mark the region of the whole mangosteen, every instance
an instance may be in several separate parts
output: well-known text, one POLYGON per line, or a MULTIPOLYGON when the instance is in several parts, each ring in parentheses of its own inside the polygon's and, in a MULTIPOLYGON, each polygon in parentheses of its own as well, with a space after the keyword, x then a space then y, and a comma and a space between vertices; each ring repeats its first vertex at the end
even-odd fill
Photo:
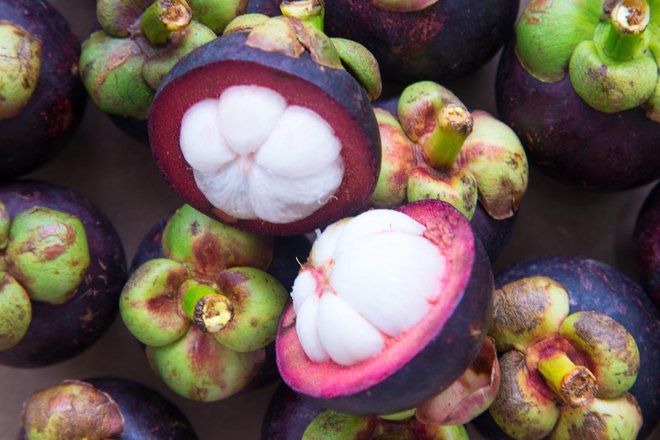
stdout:
POLYGON ((97 107, 109 114, 117 126, 138 140, 148 143, 147 126, 146 121, 156 89, 167 72, 183 57, 194 49, 214 39, 234 17, 245 12, 248 0, 213 1, 205 0, 98 0, 97 5, 97 15, 101 30, 92 33, 82 45, 80 68, 85 86, 97 107))
POLYGON ((515 130, 522 140, 531 161, 552 176, 583 188, 601 190, 620 190, 635 187, 660 178, 660 155, 657 148, 660 135, 660 83, 658 79, 658 59, 660 51, 660 6, 656 1, 636 0, 595 0, 584 2, 532 0, 516 24, 516 39, 505 51, 501 59, 497 76, 497 104, 500 117, 515 130))
POLYGON ((596 433, 602 438, 641 439, 649 437, 660 418, 660 376, 657 371, 660 360, 660 314, 643 290, 617 271, 602 263, 584 258, 556 256, 531 259, 506 270, 497 276, 494 321, 490 331, 500 353, 501 383, 499 395, 489 409, 491 418, 479 417, 477 427, 489 437, 502 438, 501 429, 514 438, 579 438, 596 433))
POLYGON ((177 407, 159 393, 143 385, 129 380, 116 378, 93 378, 82 380, 65 380, 60 385, 33 393, 24 404, 21 420, 22 431, 20 436, 26 440, 37 439, 73 438, 136 440, 195 440, 197 437, 190 423, 177 407))
POLYGON ((44 0, 0 0, 0 53, 0 134, 0 180, 6 180, 31 171, 51 160, 64 146, 79 124, 83 114, 86 101, 84 89, 79 76, 78 63, 80 44, 64 17, 53 7, 44 0))
POLYGON ((475 238, 466 218, 448 203, 427 200, 408 204, 396 210, 375 209, 330 225, 316 240, 307 261, 302 267, 291 292, 293 301, 286 308, 280 321, 276 342, 278 370, 288 386, 323 407, 357 415, 390 414, 410 409, 438 394, 458 378, 477 357, 489 325, 492 301, 492 278, 488 258, 479 241, 475 238))
POLYGON ((354 40, 362 44, 375 54, 384 76, 404 84, 425 79, 440 81, 459 77, 480 67, 493 57, 511 34, 519 6, 519 0, 479 0, 467 2, 460 0, 333 0, 326 14, 327 28, 330 35, 354 40))
POLYGON ((69 358, 81 352, 97 340, 113 321, 117 313, 118 298, 126 276, 125 258, 119 237, 109 221, 86 199, 70 190, 41 182, 29 181, 18 181, 0 186, 0 309, 0 363, 16 367, 35 367, 53 364, 69 358))
POLYGON ((637 221, 634 232, 634 237, 638 267, 646 290, 655 304, 660 308, 660 183, 658 183, 648 195, 638 215, 637 221))
POLYGON ((145 346, 152 367, 171 389, 189 399, 204 401, 213 401, 228 397, 248 387, 266 384, 276 377, 273 347, 278 319, 286 303, 287 291, 273 274, 287 277, 286 284, 292 285, 291 269, 283 270, 286 259, 293 268, 299 267, 296 262, 310 246, 302 244, 300 239, 282 239, 281 244, 290 248, 275 252, 272 239, 232 228, 197 211, 185 204, 166 221, 155 226, 142 243, 133 265, 134 271, 120 296, 121 317, 131 333, 145 346))
POLYGON ((515 215, 526 191, 528 180, 528 165, 523 147, 512 130, 486 112, 476 110, 471 114, 458 98, 447 89, 435 83, 427 81, 412 84, 405 89, 398 100, 389 100, 382 103, 387 110, 377 107, 375 111, 381 136, 382 154, 381 169, 376 188, 370 200, 372 206, 379 208, 393 208, 407 202, 425 199, 445 200, 464 214, 472 223, 476 234, 483 242, 491 259, 495 259, 502 249, 515 222, 515 215))
POLYGON ((376 62, 366 49, 348 40, 330 39, 321 32, 323 5, 308 1, 291 1, 281 5, 285 15, 270 18, 260 14, 246 14, 229 23, 224 36, 195 51, 175 66, 159 87, 149 119, 150 139, 154 156, 167 181, 185 201, 201 211, 239 228, 272 235, 284 235, 310 232, 365 206, 376 182, 380 158, 380 146, 378 128, 369 99, 380 94, 380 78, 376 62))

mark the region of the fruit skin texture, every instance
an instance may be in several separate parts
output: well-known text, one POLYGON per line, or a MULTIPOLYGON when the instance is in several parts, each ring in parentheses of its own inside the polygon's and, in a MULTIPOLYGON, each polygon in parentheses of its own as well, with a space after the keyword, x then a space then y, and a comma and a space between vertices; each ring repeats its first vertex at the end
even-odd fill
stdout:
POLYGON ((261 440, 298 440, 302 439, 303 434, 308 425, 313 421, 315 417, 324 411, 322 408, 303 398, 282 383, 277 388, 268 406, 264 420, 262 424, 261 440))
POLYGON ((659 182, 648 195, 639 213, 634 233, 634 238, 636 250, 636 255, 638 267, 642 277, 644 287, 656 306, 660 308, 660 184, 659 182))
POLYGON ((636 187, 660 178, 660 156, 657 152, 658 139, 660 139, 660 124, 649 119, 641 107, 615 113, 603 113, 592 108, 574 91, 568 72, 562 80, 551 83, 542 82, 532 76, 521 64, 515 53, 513 44, 508 44, 501 57, 496 79, 496 97, 498 114, 520 137, 530 161, 555 178, 584 189, 614 191, 636 187))
MULTIPOLYGON (((418 335, 426 340, 424 347, 419 347, 416 355, 396 371, 385 371, 381 377, 385 377, 374 384, 352 393, 333 397, 305 395, 313 402, 320 406, 342 412, 361 415, 390 414, 406 410, 436 395, 447 387, 467 369, 478 353, 490 322, 492 307, 492 288, 489 260, 480 242, 473 239, 465 218, 447 203, 435 201, 421 201, 402 206, 399 210, 424 225, 440 237, 459 236, 464 237, 461 249, 466 250, 470 262, 465 267, 471 272, 457 275, 465 278, 455 304, 447 319, 435 335, 418 335)), ((281 317, 276 343, 278 367, 284 381, 296 391, 305 394, 303 389, 296 389, 291 385, 291 381, 314 376, 325 382, 341 383, 343 374, 351 375, 351 371, 345 371, 334 365, 329 368, 341 369, 330 375, 322 376, 322 372, 316 370, 317 366, 307 359, 301 348, 293 345, 299 343, 296 336, 294 341, 292 332, 295 332, 295 314, 291 301, 281 317)), ((448 250, 458 244, 446 245, 448 250)), ((416 327, 412 327, 408 333, 415 331, 416 327)), ((450 254, 447 258, 459 258, 450 254)))
POLYGON ((0 117, 0 180, 6 180, 26 173, 37 168, 53 158, 60 151, 77 128, 84 112, 86 101, 85 92, 78 74, 78 59, 80 52, 80 43, 65 20, 58 11, 43 0, 1 0, 0 5, 0 22, 10 22, 16 24, 41 41, 41 64, 37 83, 31 98, 16 116, 6 118, 0 117))
POLYGON ((358 210, 364 206, 375 185, 380 164, 380 139, 376 120, 364 90, 346 70, 329 68, 319 65, 305 52, 295 59, 275 52, 267 52, 246 45, 246 33, 225 36, 197 49, 176 65, 163 80, 157 92, 149 119, 150 140, 155 160, 168 183, 188 203, 205 214, 219 218, 234 227, 268 235, 289 235, 310 232, 358 210), (179 143, 182 116, 192 105, 206 98, 217 98, 224 88, 237 84, 256 84, 271 88, 282 94, 290 104, 300 105, 316 112, 325 119, 334 121, 333 129, 343 145, 344 180, 329 202, 306 218, 286 224, 275 224, 259 220, 240 220, 229 218, 214 208, 198 188, 193 178, 192 169, 183 157, 179 143))
POLYGON ((119 236, 107 218, 87 200, 70 190, 38 181, 16 181, 0 186, 0 198, 12 218, 20 212, 35 206, 42 206, 71 214, 79 218, 85 228, 91 262, 84 275, 83 281, 76 289, 68 301, 57 306, 37 301, 32 301, 32 321, 25 337, 19 344, 8 350, 0 352, 0 363, 8 366, 28 368, 50 365, 67 359, 81 352, 95 342, 105 331, 113 321, 118 311, 118 299, 126 277, 126 265, 124 253, 119 236))
MULTIPOLYGON (((545 256, 524 261, 504 270, 496 275, 496 287, 500 288, 507 283, 530 276, 545 276, 559 282, 569 293, 571 313, 582 311, 593 311, 607 315, 626 328, 636 341, 640 355, 640 367, 635 384, 629 391, 636 399, 642 412, 644 423, 637 437, 643 439, 649 436, 660 418, 660 401, 656 398, 660 393, 660 375, 657 370, 660 363, 660 313, 642 289, 625 276, 603 263, 582 257, 568 256, 545 256)), ((506 438, 498 428, 492 426, 490 416, 484 415, 477 419, 476 426, 490 437, 497 438, 506 438)))
POLYGON ((327 9, 326 25, 329 35, 353 39, 366 46, 376 57, 385 77, 405 83, 423 79, 444 80, 459 77, 485 64, 507 40, 512 31, 519 5, 518 0, 482 0, 470 3, 469 9, 462 0, 441 0, 417 12, 402 12, 386 11, 364 0, 333 0, 327 9))
MULTIPOLYGON (((198 438, 192 426, 181 411, 170 401, 154 390, 131 380, 107 377, 96 377, 82 380, 81 382, 91 385, 97 390, 107 394, 118 407, 123 419, 123 432, 118 440, 140 440, 144 439, 159 440, 194 440, 198 438)), ((22 429, 19 438, 23 439, 24 433, 22 429)))

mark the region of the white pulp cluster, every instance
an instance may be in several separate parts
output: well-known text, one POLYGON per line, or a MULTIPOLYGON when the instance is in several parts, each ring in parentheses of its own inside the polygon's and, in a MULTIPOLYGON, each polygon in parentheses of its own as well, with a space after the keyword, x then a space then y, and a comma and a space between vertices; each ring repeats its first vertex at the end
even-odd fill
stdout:
POLYGON ((303 107, 288 104, 282 95, 268 88, 248 85, 227 88, 218 99, 207 99, 193 105, 186 113, 182 121, 180 141, 183 156, 193 169, 195 181, 210 203, 227 214, 240 219, 259 219, 274 223, 286 223, 300 220, 310 215, 328 202, 342 182, 344 169, 340 154, 342 146, 329 124, 315 112, 303 107))
POLYGON ((387 337, 397 338, 420 321, 440 295, 446 262, 438 247, 422 235, 427 228, 405 214, 390 210, 372 210, 350 219, 341 221, 328 227, 315 241, 308 263, 296 279, 291 293, 296 314, 296 331, 304 352, 313 362, 323 362, 329 359, 340 365, 349 366, 359 363, 381 352, 385 346, 387 337))

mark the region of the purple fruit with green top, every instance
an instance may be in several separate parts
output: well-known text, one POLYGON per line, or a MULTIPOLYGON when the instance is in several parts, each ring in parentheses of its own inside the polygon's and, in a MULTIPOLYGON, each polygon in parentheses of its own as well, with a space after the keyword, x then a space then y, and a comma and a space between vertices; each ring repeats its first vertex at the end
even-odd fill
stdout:
POLYGON ((85 198, 65 188, 36 181, 17 181, 0 186, 0 271, 3 299, 0 303, 2 316, 0 332, 0 363, 16 367, 35 367, 53 364, 69 358, 81 352, 97 340, 116 317, 118 297, 126 277, 126 263, 120 239, 107 218, 85 198))

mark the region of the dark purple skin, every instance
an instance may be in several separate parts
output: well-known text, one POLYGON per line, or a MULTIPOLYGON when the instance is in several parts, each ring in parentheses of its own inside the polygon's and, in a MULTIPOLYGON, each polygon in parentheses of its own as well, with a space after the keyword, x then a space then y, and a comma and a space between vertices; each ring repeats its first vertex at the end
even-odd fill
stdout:
POLYGON ((270 402, 262 425, 261 440, 301 440, 306 429, 313 419, 325 410, 306 400, 282 383, 278 387, 270 402))
POLYGON ((526 150, 529 160, 553 177, 585 189, 612 191, 633 188, 660 178, 660 155, 657 150, 660 137, 660 124, 647 118, 643 109, 639 108, 611 114, 603 113, 594 109, 581 99, 573 89, 568 73, 560 82, 545 83, 536 79, 523 68, 514 51, 513 44, 509 44, 501 57, 496 80, 496 96, 499 117, 517 133, 526 150))
MULTIPOLYGON (((497 274, 496 279, 496 288, 518 279, 531 276, 546 276, 562 284, 568 290, 570 301, 570 313, 581 311, 595 311, 609 316, 627 329, 635 339, 640 355, 640 367, 636 383, 629 391, 636 399, 642 411, 644 424, 637 438, 643 439, 649 436, 660 419, 660 311, 656 308, 642 289, 628 278, 604 263, 582 257, 566 256, 546 256, 532 259, 522 262, 497 274)), ((485 434, 494 439, 507 438, 494 424, 489 416, 481 416, 475 425, 485 434)))
POLYGON ((280 0, 249 0, 248 3, 247 13, 259 13, 264 14, 270 17, 273 17, 281 14, 279 6, 281 2, 280 0))
POLYGON ((331 36, 352 39, 366 46, 375 56, 379 63, 383 76, 404 83, 425 80, 441 81, 459 77, 480 67, 496 54, 512 33, 519 5, 519 0, 483 0, 471 1, 468 8, 464 0, 442 0, 420 11, 405 13, 385 11, 374 6, 370 1, 358 0, 333 0, 327 4, 325 19, 327 33, 331 36))
POLYGON ((42 50, 41 67, 38 82, 31 99, 17 116, 0 120, 0 180, 7 180, 34 170, 49 161, 58 154, 78 127, 86 106, 86 94, 78 73, 78 60, 80 53, 80 43, 65 20, 57 10, 43 0, 0 0, 0 21, 7 21, 17 24, 42 41, 42 50))
POLYGON ((634 238, 637 262, 643 283, 643 285, 656 306, 660 307, 660 183, 658 183, 647 197, 640 211, 637 221, 634 233, 634 238))
POLYGON ((47 366, 70 358, 80 353, 99 339, 116 317, 120 293, 126 280, 126 263, 123 249, 119 236, 107 218, 90 202, 73 191, 43 182, 31 181, 15 181, 0 186, 0 199, 5 205, 12 219, 19 212, 34 206, 43 206, 77 216, 85 227, 91 260, 83 281, 76 290, 69 301, 60 305, 52 305, 37 301, 32 301, 32 321, 24 338, 13 348, 0 352, 0 364, 14 367, 27 368, 47 366))
MULTIPOLYGON (((171 402, 156 391, 141 384, 130 380, 117 378, 90 378, 82 381, 92 385, 97 389, 109 395, 119 407, 121 413, 124 419, 124 431, 119 440, 194 440, 198 438, 192 426, 183 413, 171 402)), ((24 439, 24 433, 22 429, 18 439, 24 439)))
POLYGON ((149 141, 147 123, 147 119, 139 119, 128 116, 116 115, 108 113, 109 118, 113 122, 115 126, 135 140, 145 145, 149 146, 149 141))

